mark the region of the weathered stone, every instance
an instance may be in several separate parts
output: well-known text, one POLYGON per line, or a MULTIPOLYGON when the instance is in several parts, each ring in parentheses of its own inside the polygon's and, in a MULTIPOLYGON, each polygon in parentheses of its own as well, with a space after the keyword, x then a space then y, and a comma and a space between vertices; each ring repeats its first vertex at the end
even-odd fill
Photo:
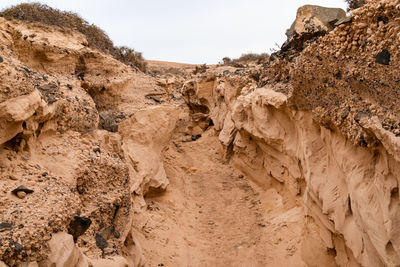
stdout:
POLYGON ((389 51, 385 49, 376 55, 375 59, 376 63, 382 64, 385 65, 389 65, 390 63, 390 59, 391 55, 389 51))

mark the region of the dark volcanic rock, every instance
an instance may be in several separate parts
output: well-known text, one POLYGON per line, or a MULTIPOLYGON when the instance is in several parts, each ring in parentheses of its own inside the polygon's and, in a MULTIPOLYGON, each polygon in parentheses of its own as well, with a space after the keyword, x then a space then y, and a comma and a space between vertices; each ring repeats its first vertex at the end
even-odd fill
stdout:
POLYGON ((96 242, 96 246, 102 250, 104 254, 104 249, 108 247, 108 244, 104 237, 101 234, 97 233, 96 232, 95 238, 96 242))
POLYGON ((391 54, 390 53, 388 50, 385 49, 383 50, 379 53, 376 55, 375 60, 378 63, 385 65, 389 65, 390 61, 391 54))
POLYGON ((1 222, 0 225, 0 232, 3 232, 11 229, 13 225, 11 223, 5 222, 1 222))
POLYGON ((76 242, 78 237, 84 234, 86 231, 90 226, 92 222, 90 218, 75 216, 73 220, 71 222, 69 226, 68 233, 72 235, 73 235, 74 241, 75 242, 76 242))
POLYGON ((198 135, 192 135, 191 140, 194 141, 195 141, 201 138, 203 136, 200 134, 196 134, 198 135))
POLYGON ((15 242, 13 246, 13 248, 14 252, 18 253, 22 251, 24 247, 23 246, 22 244, 15 242))

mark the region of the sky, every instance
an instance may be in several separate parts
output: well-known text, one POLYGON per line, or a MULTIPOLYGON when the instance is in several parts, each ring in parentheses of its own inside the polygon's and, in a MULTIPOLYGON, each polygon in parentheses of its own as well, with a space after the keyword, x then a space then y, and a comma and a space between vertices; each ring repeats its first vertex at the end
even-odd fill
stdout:
POLYGON ((314 4, 329 7, 338 7, 346 9, 345 0, 216 0, 107 0, 38 0, 34 1, 12 0, 0 0, 0 10, 24 2, 39 2, 63 10, 75 12, 88 21, 102 28, 109 36, 117 46, 126 45, 142 53, 146 59, 198 64, 216 64, 224 57, 236 58, 245 53, 271 53, 271 49, 275 49, 286 40, 285 32, 291 25, 295 18, 297 8, 306 4, 314 4))

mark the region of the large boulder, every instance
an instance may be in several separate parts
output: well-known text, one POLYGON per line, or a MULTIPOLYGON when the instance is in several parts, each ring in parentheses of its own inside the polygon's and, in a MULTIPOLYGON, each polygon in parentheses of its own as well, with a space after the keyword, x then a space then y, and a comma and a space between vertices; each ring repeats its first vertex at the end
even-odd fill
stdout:
POLYGON ((307 41, 326 34, 328 32, 334 29, 335 25, 339 22, 346 21, 346 13, 343 9, 337 8, 329 8, 313 5, 306 5, 299 8, 295 20, 291 26, 286 32, 287 40, 283 45, 281 51, 285 52, 289 50, 302 51, 304 47, 304 43, 307 41))
POLYGON ((289 39, 297 35, 297 36, 302 35, 307 33, 326 32, 331 31, 334 27, 336 22, 340 21, 346 17, 346 13, 343 9, 339 8, 328 8, 315 5, 307 5, 300 7, 297 11, 296 19, 291 26, 291 28, 287 30, 286 34, 289 39))

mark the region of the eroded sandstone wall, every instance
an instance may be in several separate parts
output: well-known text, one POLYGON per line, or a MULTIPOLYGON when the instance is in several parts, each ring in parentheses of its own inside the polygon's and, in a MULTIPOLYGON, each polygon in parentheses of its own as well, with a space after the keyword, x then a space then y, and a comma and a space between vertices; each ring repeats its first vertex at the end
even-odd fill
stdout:
POLYGON ((150 190, 164 190, 168 183, 161 160, 161 152, 168 142, 177 121, 178 107, 171 105, 157 105, 147 96, 154 95, 161 99, 166 91, 157 84, 156 80, 89 47, 82 35, 39 24, 11 21, 0 18, 0 185, 0 262, 12 266, 23 264, 46 266, 142 266, 144 262, 139 244, 132 233, 132 220, 135 212, 139 212, 143 206, 143 196, 150 190))
POLYGON ((400 1, 371 2, 351 14, 352 19, 317 40, 294 58, 281 71, 274 67, 283 65, 285 58, 279 59, 267 66, 257 66, 249 69, 213 71, 186 85, 183 92, 191 107, 207 106, 216 129, 220 130, 219 139, 226 148, 226 157, 259 184, 279 188, 306 208, 305 214, 309 219, 304 221, 303 260, 311 266, 318 266, 314 256, 317 252, 324 257, 334 253, 336 265, 345 266, 398 266, 400 262, 399 213, 399 196, 400 162, 398 129, 399 115, 396 105, 398 90, 398 47, 400 43, 398 36, 400 25, 397 17, 400 11, 400 1), (390 58, 389 62, 382 61, 382 54, 390 58), (254 73, 260 74, 256 79, 254 73))
MULTIPOLYGON (((398 185, 400 166, 396 150, 399 142, 395 136, 385 132, 375 118, 364 119, 361 123, 376 133, 381 143, 372 149, 354 144, 337 128, 328 128, 318 123, 313 112, 294 110, 288 107, 286 95, 275 91, 268 86, 237 94, 237 88, 229 86, 229 79, 215 79, 215 87, 209 87, 206 81, 203 88, 201 81, 198 85, 199 94, 204 96, 205 89, 211 97, 207 101, 215 103, 217 112, 210 111, 214 124, 221 129, 219 138, 226 147, 228 155, 235 166, 261 185, 274 186, 278 183, 284 187, 285 194, 289 194, 294 199, 299 199, 306 210, 305 214, 313 219, 305 224, 317 224, 318 234, 311 237, 304 237, 304 261, 312 266, 316 263, 307 259, 317 250, 324 250, 321 244, 325 245, 325 251, 334 250, 336 254, 336 263, 343 267, 349 264, 368 266, 394 266, 399 265, 397 228, 398 206, 398 185), (318 247, 309 247, 313 241, 318 247)), ((304 224, 305 228, 312 227, 304 224)))

